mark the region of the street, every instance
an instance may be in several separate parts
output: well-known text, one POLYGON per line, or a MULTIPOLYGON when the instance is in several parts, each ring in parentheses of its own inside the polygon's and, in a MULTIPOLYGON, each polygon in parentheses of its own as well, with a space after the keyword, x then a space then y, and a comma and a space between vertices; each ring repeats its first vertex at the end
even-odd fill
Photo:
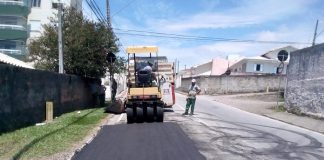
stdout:
POLYGON ((121 115, 117 121, 104 127, 97 137, 93 141, 74 156, 74 159, 161 159, 205 159, 233 159, 305 159, 309 160, 314 159, 324 159, 324 149, 322 144, 324 143, 324 135, 308 130, 261 116, 253 114, 213 101, 211 96, 198 96, 196 104, 195 116, 182 116, 185 105, 185 95, 177 94, 176 104, 173 106, 173 110, 165 110, 165 123, 148 123, 127 125, 125 116, 121 115))

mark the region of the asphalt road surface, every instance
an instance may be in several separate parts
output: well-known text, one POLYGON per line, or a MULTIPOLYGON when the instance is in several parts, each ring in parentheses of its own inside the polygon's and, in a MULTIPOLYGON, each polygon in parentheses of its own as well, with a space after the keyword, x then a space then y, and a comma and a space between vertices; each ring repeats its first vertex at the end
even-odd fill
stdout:
POLYGON ((150 159, 193 159, 242 160, 272 160, 301 159, 310 160, 314 159, 319 160, 324 160, 324 135, 308 130, 285 123, 243 111, 214 101, 212 97, 208 96, 200 96, 197 98, 195 116, 182 116, 185 105, 185 96, 177 94, 177 102, 174 106, 172 112, 165 112, 165 123, 153 123, 133 124, 129 125, 125 124, 125 116, 122 117, 116 125, 105 126, 97 137, 79 153, 75 155, 74 159, 138 159, 143 160, 150 159))
MULTIPOLYGON (((184 130, 194 141, 200 152, 208 159, 222 159, 226 160, 237 159, 250 160, 261 159, 278 160, 297 159, 310 160, 314 159, 319 160, 324 160, 324 135, 285 123, 262 116, 250 113, 213 101, 213 98, 209 96, 199 96, 196 103, 196 115, 177 120, 184 130)), ((177 103, 175 106, 175 111, 181 112, 185 103, 185 96, 181 95, 177 95, 177 103)), ((177 119, 175 114, 173 119, 177 119)))
POLYGON ((180 159, 191 160, 201 160, 205 159, 198 151, 193 142, 183 131, 178 124, 167 122, 165 123, 155 123, 127 124, 108 125, 102 128, 102 129, 96 138, 79 153, 73 158, 77 160, 103 160, 107 159, 120 160, 174 160, 180 159))

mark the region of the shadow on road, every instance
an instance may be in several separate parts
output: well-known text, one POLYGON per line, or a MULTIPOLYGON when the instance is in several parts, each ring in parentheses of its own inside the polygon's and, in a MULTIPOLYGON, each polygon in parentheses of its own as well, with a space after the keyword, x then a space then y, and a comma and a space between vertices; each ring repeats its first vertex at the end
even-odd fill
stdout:
POLYGON ((167 112, 171 112, 171 113, 175 111, 171 108, 166 108, 165 107, 164 112, 169 113, 167 112))

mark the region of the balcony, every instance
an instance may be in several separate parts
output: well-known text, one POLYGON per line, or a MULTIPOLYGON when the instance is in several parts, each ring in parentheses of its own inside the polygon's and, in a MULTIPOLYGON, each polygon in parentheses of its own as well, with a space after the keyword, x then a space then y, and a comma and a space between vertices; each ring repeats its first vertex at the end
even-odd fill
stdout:
POLYGON ((20 50, 16 49, 0 49, 0 53, 2 53, 14 58, 24 61, 26 60, 26 50, 24 49, 20 50))
POLYGON ((21 50, 6 49, 0 49, 0 53, 3 53, 9 55, 22 55, 23 54, 21 50))
POLYGON ((14 25, 10 25, 0 24, 0 35, 1 39, 10 39, 15 40, 17 39, 22 40, 26 40, 28 36, 27 31, 27 30, 24 26, 14 25))
POLYGON ((0 14, 13 15, 15 15, 27 17, 30 11, 30 6, 27 0, 18 1, 6 0, 0 0, 0 14))

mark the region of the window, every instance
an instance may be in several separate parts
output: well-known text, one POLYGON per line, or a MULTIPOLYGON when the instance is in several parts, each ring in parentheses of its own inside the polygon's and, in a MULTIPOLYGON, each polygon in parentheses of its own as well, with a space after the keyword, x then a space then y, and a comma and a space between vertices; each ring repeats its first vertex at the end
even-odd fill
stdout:
POLYGON ((0 41, 0 48, 5 49, 15 49, 17 45, 15 41, 0 41))
POLYGON ((41 5, 41 0, 33 0, 32 2, 32 6, 35 7, 40 7, 41 5))
POLYGON ((254 67, 254 71, 263 71, 262 66, 262 64, 255 64, 254 67))

